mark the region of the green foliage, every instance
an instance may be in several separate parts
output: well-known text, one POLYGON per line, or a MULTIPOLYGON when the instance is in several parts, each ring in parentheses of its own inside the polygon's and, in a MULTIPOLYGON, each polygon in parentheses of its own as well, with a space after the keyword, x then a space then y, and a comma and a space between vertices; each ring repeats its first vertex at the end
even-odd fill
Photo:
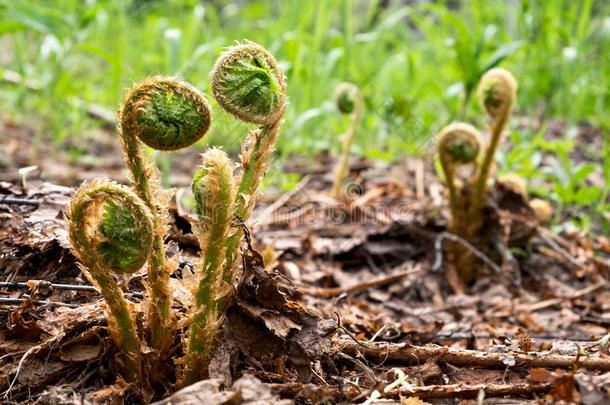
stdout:
MULTIPOLYGON (((586 230, 609 232, 607 213, 610 207, 608 200, 610 185, 610 157, 608 135, 604 132, 605 145, 601 157, 594 158, 601 162, 601 177, 604 185, 591 185, 590 180, 597 167, 592 163, 573 164, 569 156, 576 153, 577 142, 568 135, 567 139, 545 139, 547 125, 543 124, 537 132, 527 131, 512 132, 509 137, 511 148, 508 152, 500 149, 498 159, 500 173, 513 172, 525 178, 531 179, 529 186, 531 194, 553 201, 556 208, 556 217, 558 224, 568 215, 576 217, 581 223, 602 223, 594 229, 587 226, 586 230), (574 210, 574 204, 580 208, 574 210)), ((580 148, 586 150, 586 145, 579 144, 580 148)), ((568 129, 567 134, 575 132, 568 129)))
MULTIPOLYGON (((302 153, 312 156, 321 149, 340 149, 340 141, 327 135, 341 133, 346 123, 332 117, 333 111, 331 90, 342 80, 349 80, 361 87, 367 105, 353 151, 369 157, 396 161, 405 153, 422 153, 431 145, 430 137, 455 118, 468 119, 479 116, 474 102, 464 95, 472 93, 481 74, 498 64, 512 71, 520 81, 518 116, 567 119, 569 125, 585 120, 602 125, 609 115, 608 92, 610 85, 610 3, 597 0, 556 0, 509 3, 503 0, 446 2, 369 1, 321 0, 313 7, 310 1, 289 0, 280 2, 269 0, 207 2, 164 0, 152 1, 0 0, 0 39, 7 56, 0 61, 0 68, 19 72, 25 81, 20 85, 0 84, 0 107, 4 113, 22 122, 34 119, 42 125, 37 144, 48 136, 57 141, 100 125, 72 102, 77 97, 113 110, 132 79, 162 72, 183 77, 201 88, 205 88, 210 67, 225 45, 245 37, 270 47, 292 85, 285 91, 288 101, 284 136, 278 142, 279 154, 302 153), (35 82, 40 90, 30 91, 25 82, 35 82)), ((244 127, 220 116, 211 134, 200 142, 228 146, 234 150, 244 127)), ((531 149, 525 139, 517 137, 512 146, 522 155, 531 149)), ((602 196, 607 196, 608 181, 602 196)), ((533 150, 533 161, 539 154, 533 150)))
POLYGON ((138 122, 142 127, 141 139, 156 139, 155 149, 173 150, 182 143, 178 140, 182 138, 193 139, 200 139, 201 129, 204 125, 202 116, 193 105, 191 101, 185 97, 181 97, 175 93, 156 93, 151 95, 150 100, 139 112, 138 122), (158 134, 164 134, 161 138, 158 134))
POLYGON ((478 153, 478 143, 475 147, 471 142, 462 141, 456 142, 451 142, 446 145, 445 148, 447 152, 452 158, 453 161, 460 162, 468 162, 473 161, 476 157, 478 153))
POLYGON ((135 136, 147 145, 156 150, 177 150, 191 145, 196 142, 209 130, 211 123, 211 109, 206 99, 198 90, 187 83, 171 77, 152 76, 135 85, 127 94, 123 105, 119 111, 119 118, 122 131, 124 136, 135 136))
POLYGON ((279 68, 273 56, 266 50, 257 44, 249 42, 248 43, 229 48, 215 63, 211 76, 211 88, 214 96, 221 107, 226 111, 244 122, 265 125, 271 124, 277 121, 279 116, 283 115, 285 103, 285 89, 283 73, 279 68))
POLYGON ((434 134, 461 111, 466 88, 473 89, 482 73, 500 62, 521 78, 519 113, 530 116, 542 110, 547 117, 566 116, 572 120, 608 114, 606 91, 610 78, 610 30, 606 19, 609 5, 604 2, 556 0, 510 5, 502 0, 461 2, 450 9, 442 2, 406 5, 402 2, 371 2, 368 12, 358 12, 358 2, 344 8, 344 0, 324 0, 312 7, 311 2, 258 0, 241 3, 222 2, 174 1, 141 2, 113 0, 90 2, 67 0, 0 1, 0 31, 3 35, 3 44, 15 54, 1 66, 23 74, 27 80, 37 79, 44 90, 35 97, 25 97, 26 88, 2 87, 0 104, 5 111, 48 114, 53 135, 62 137, 94 125, 78 108, 54 101, 77 97, 96 102, 112 110, 132 79, 162 72, 181 76, 203 89, 211 65, 224 45, 242 37, 270 46, 292 84, 288 90, 287 137, 277 145, 284 155, 291 152, 311 153, 340 143, 329 139, 327 134, 341 132, 340 123, 318 119, 294 127, 303 113, 322 106, 338 82, 347 78, 361 87, 370 105, 363 120, 362 154, 389 147, 393 153, 417 150, 411 137, 386 138, 384 130, 387 120, 381 109, 395 93, 408 94, 412 104, 412 115, 425 134, 434 134))
POLYGON ((226 73, 223 76, 222 83, 227 93, 227 97, 233 99, 235 104, 242 108, 251 108, 255 114, 266 115, 276 110, 281 104, 283 95, 275 73, 266 61, 262 57, 255 56, 246 59, 236 60, 234 64, 226 69, 226 73))
POLYGON ((105 205, 101 220, 99 227, 99 232, 105 239, 96 247, 110 268, 118 272, 122 272, 133 267, 139 259, 141 251, 146 248, 142 244, 144 240, 135 225, 135 219, 132 212, 128 206, 118 204, 112 200, 108 200, 105 205))

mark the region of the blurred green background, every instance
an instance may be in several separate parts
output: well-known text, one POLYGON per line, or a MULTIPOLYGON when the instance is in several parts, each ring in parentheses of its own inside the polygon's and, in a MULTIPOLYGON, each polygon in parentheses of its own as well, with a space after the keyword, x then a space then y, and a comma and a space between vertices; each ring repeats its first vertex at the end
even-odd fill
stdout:
MULTIPOLYGON (((483 127, 484 120, 473 92, 482 73, 497 64, 512 71, 520 84, 515 116, 528 124, 519 129, 513 122, 509 148, 499 156, 500 171, 515 171, 529 178, 542 178, 545 183, 532 183, 533 191, 563 206, 573 205, 590 207, 580 218, 579 225, 586 227, 592 212, 606 224, 610 173, 607 136, 610 75, 610 2, 589 0, 425 1, 391 0, 218 0, 212 1, 184 0, 0 0, 0 72, 4 82, 0 86, 0 110, 14 122, 35 122, 41 130, 37 141, 59 142, 101 125, 100 120, 90 118, 82 107, 94 104, 114 112, 128 86, 145 76, 159 73, 181 76, 209 94, 208 74, 222 49, 238 40, 251 39, 272 51, 286 73, 290 103, 278 148, 282 157, 292 153, 310 155, 325 149, 337 150, 340 143, 336 135, 345 130, 346 122, 331 104, 333 90, 340 81, 351 81, 361 86, 366 102, 365 116, 353 152, 375 159, 398 160, 407 154, 426 153, 436 131, 454 119, 467 119, 483 127), (589 148, 581 144, 587 158, 582 162, 572 160, 573 150, 580 145, 572 128, 584 124, 599 128, 603 139, 589 148), (545 136, 546 124, 559 122, 565 130, 556 140, 545 136), (593 172, 604 182, 586 180, 593 172)), ((213 133, 205 141, 236 149, 244 129, 215 106, 213 133)))

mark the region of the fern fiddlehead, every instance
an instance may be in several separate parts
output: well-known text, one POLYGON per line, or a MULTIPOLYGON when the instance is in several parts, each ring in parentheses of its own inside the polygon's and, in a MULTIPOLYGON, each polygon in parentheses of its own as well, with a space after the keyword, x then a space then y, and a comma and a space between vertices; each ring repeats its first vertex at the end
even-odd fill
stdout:
MULTIPOLYGON (((474 215, 480 211, 484 201, 488 180, 497 149, 502 138, 502 134, 510 117, 516 99, 517 83, 512 74, 507 70, 500 68, 493 68, 484 74, 480 81, 477 92, 482 107, 487 113, 491 120, 489 127, 491 136, 489 144, 484 153, 482 162, 478 171, 475 183, 471 207, 471 213, 474 215)), ((477 233, 481 225, 481 221, 474 221, 471 226, 470 234, 477 233)))
POLYGON ((153 243, 153 217, 151 211, 134 192, 115 183, 102 180, 95 180, 90 184, 84 183, 76 192, 67 211, 67 221, 70 240, 73 246, 73 254, 88 268, 80 267, 88 279, 99 289, 105 300, 107 307, 106 316, 112 338, 123 355, 123 362, 129 379, 135 379, 141 375, 141 346, 133 316, 133 304, 128 303, 123 297, 123 292, 111 274, 130 274, 140 269, 149 258, 153 243))
MULTIPOLYGON (((491 135, 489 143, 485 149, 481 145, 480 135, 474 127, 462 123, 452 124, 441 131, 437 147, 442 168, 444 172, 449 193, 450 207, 452 218, 449 226, 449 230, 472 243, 481 229, 484 221, 482 210, 487 190, 487 184, 496 152, 501 140, 503 132, 510 117, 516 97, 517 84, 510 72, 500 68, 493 68, 483 75, 478 87, 478 96, 482 106, 490 118, 489 131, 491 135), (456 185, 455 167, 470 162, 475 162, 477 171, 468 178, 465 184, 456 185), (483 149, 481 162, 476 161, 479 153, 483 149)), ((475 259, 471 252, 459 245, 453 244, 450 253, 450 261, 454 263, 462 280, 467 283, 473 280, 475 259)), ((525 185, 516 187, 518 193, 526 196, 523 201, 527 201, 525 185)))
POLYGON ((150 157, 142 147, 142 143, 154 149, 169 151, 188 147, 203 137, 211 126, 211 109, 205 97, 191 85, 178 79, 170 77, 154 76, 137 83, 127 92, 123 104, 118 112, 120 136, 126 162, 131 174, 133 185, 137 194, 151 210, 153 217, 154 239, 153 250, 149 260, 148 275, 151 293, 151 299, 148 318, 151 347, 162 353, 168 346, 173 335, 168 332, 171 323, 169 279, 171 269, 165 260, 164 236, 167 230, 166 217, 166 209, 162 201, 157 201, 156 193, 159 182, 157 170, 151 166, 150 157))
POLYGON ((360 123, 364 104, 362 94, 359 88, 355 84, 345 82, 338 85, 335 91, 335 103, 337 108, 341 113, 350 115, 350 126, 347 132, 343 136, 342 153, 335 172, 335 178, 331 194, 335 198, 339 198, 344 181, 347 176, 350 151, 356 136, 358 127, 360 123))
POLYGON ((202 166, 195 176, 191 186, 196 202, 196 211, 198 219, 194 231, 202 248, 202 257, 201 276, 195 296, 195 301, 188 338, 186 363, 184 375, 184 384, 189 385, 206 376, 208 367, 208 356, 213 348, 218 330, 221 326, 224 314, 218 311, 215 302, 230 293, 230 286, 223 279, 222 268, 226 251, 226 245, 233 213, 233 205, 235 197, 235 188, 232 163, 221 149, 213 148, 204 153, 202 166))
MULTIPOLYGON (((260 181, 270 162, 270 157, 280 132, 281 121, 286 108, 286 87, 283 73, 272 54, 258 44, 248 42, 230 48, 218 58, 211 73, 211 84, 212 94, 218 103, 226 112, 247 123, 259 125, 258 129, 249 131, 248 137, 242 145, 241 162, 242 173, 238 185, 234 206, 234 214, 244 220, 248 220, 253 206, 256 200, 256 194, 260 181)), ((238 258, 238 248, 244 232, 238 228, 228 239, 223 270, 223 280, 231 284, 238 258)), ((224 299, 217 303, 221 313, 228 300, 224 299)))
POLYGON ((463 165, 475 162, 479 154, 481 147, 481 135, 473 126, 463 123, 453 123, 444 128, 439 134, 437 142, 437 149, 439 158, 449 193, 450 208, 452 216, 452 222, 449 229, 454 232, 461 226, 459 218, 464 216, 460 214, 464 211, 464 202, 460 199, 458 187, 457 188, 456 168, 463 165))

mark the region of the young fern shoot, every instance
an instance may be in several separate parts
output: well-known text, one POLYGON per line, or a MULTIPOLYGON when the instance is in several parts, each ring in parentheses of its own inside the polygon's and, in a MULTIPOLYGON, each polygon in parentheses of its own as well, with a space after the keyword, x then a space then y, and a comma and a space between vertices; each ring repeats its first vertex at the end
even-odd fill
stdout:
POLYGON ((463 229, 464 224, 460 221, 461 213, 465 211, 464 200, 460 194, 462 187, 458 186, 457 170, 460 166, 468 164, 476 164, 476 160, 480 152, 482 139, 480 133, 473 126, 463 123, 453 123, 443 129, 438 136, 437 147, 439 158, 449 193, 450 208, 452 216, 452 221, 449 227, 450 231, 455 233, 459 233, 459 229, 463 229))
POLYGON ((215 341, 224 316, 213 303, 230 294, 230 286, 223 278, 222 267, 225 257, 227 240, 231 226, 236 187, 234 183, 232 163, 223 151, 215 147, 203 153, 202 166, 195 176, 191 186, 196 202, 196 212, 198 220, 194 227, 194 231, 202 248, 202 264, 199 284, 195 294, 195 301, 191 319, 186 352, 186 364, 184 374, 184 385, 189 385, 207 376, 208 372, 208 358, 215 345, 215 341))
MULTIPOLYGON (((442 169, 444 173, 449 195, 450 208, 452 216, 448 230, 472 243, 483 226, 483 208, 487 192, 487 185, 494 161, 495 155, 515 103, 517 84, 510 72, 500 68, 493 68, 482 76, 478 89, 478 95, 482 106, 491 119, 489 127, 490 141, 487 147, 483 148, 480 134, 473 126, 462 123, 454 123, 443 129, 439 135, 437 148, 442 169), (467 163, 474 163, 476 171, 463 182, 458 183, 456 168, 467 163), (481 162, 476 161, 482 150, 481 162)), ((471 252, 460 245, 452 244, 449 260, 455 264, 462 281, 469 283, 474 277, 474 267, 475 259, 471 252)))
POLYGON ((501 142, 502 136, 511 114, 516 100, 517 82, 510 72, 501 68, 493 68, 485 73, 480 81, 477 92, 482 107, 487 113, 490 118, 489 131, 491 135, 490 141, 485 151, 476 179, 470 212, 477 220, 472 222, 468 234, 472 235, 477 233, 482 225, 482 218, 478 214, 481 210, 484 203, 488 180, 498 147, 501 142))
POLYGON ((351 148, 356 136, 358 127, 360 124, 364 104, 362 94, 359 88, 355 84, 345 82, 339 84, 335 91, 335 103, 338 110, 344 114, 349 114, 351 123, 349 129, 343 136, 343 143, 341 156, 335 171, 335 178, 331 194, 335 199, 340 197, 343 185, 348 173, 348 164, 351 148))
POLYGON ((131 172, 133 186, 137 194, 152 211, 154 241, 148 267, 148 275, 151 297, 149 312, 147 316, 151 347, 161 353, 171 344, 174 334, 168 333, 171 328, 171 295, 169 289, 169 279, 171 268, 165 259, 164 237, 167 230, 166 207, 156 194, 159 183, 158 171, 152 167, 150 156, 143 148, 143 144, 157 150, 172 151, 188 147, 203 137, 211 126, 211 109, 203 94, 191 85, 176 78, 158 76, 154 76, 137 83, 127 92, 123 104, 118 112, 121 141, 127 166, 131 172))
POLYGON ((103 296, 107 307, 106 317, 112 339, 122 353, 122 359, 128 379, 134 380, 142 376, 141 346, 133 316, 134 311, 133 304, 128 303, 123 297, 123 292, 113 277, 113 274, 121 275, 133 273, 141 268, 149 258, 153 244, 153 215, 145 203, 131 190, 115 183, 102 180, 95 180, 90 184, 84 183, 76 192, 67 211, 67 222, 70 240, 73 246, 73 253, 86 267, 80 266, 83 272, 92 284, 96 285, 103 296))
MULTIPOLYGON (((286 86, 284 80, 284 74, 272 54, 258 44, 248 42, 231 47, 218 58, 211 73, 211 92, 221 108, 241 121, 260 126, 255 130, 250 130, 247 139, 242 143, 241 164, 242 173, 238 183, 233 214, 246 222, 249 218, 256 199, 256 193, 262 177, 267 169, 279 135, 282 118, 286 108, 286 86)), ((228 238, 222 279, 231 286, 239 256, 239 245, 244 233, 239 228, 228 238)), ((217 301, 218 311, 222 314, 228 303, 228 296, 217 301)))

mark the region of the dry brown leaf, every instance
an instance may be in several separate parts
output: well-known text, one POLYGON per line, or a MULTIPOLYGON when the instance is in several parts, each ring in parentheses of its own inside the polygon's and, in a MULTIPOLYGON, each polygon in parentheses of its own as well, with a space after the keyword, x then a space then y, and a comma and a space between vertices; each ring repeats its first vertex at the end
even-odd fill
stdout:
POLYGON ((409 397, 405 397, 401 398, 401 405, 431 405, 430 403, 422 400, 418 397, 413 396, 409 397))
POLYGON ((99 357, 102 351, 102 345, 98 343, 99 344, 82 344, 78 343, 67 347, 63 347, 60 351, 59 355, 62 360, 67 361, 89 361, 95 359, 99 357))

